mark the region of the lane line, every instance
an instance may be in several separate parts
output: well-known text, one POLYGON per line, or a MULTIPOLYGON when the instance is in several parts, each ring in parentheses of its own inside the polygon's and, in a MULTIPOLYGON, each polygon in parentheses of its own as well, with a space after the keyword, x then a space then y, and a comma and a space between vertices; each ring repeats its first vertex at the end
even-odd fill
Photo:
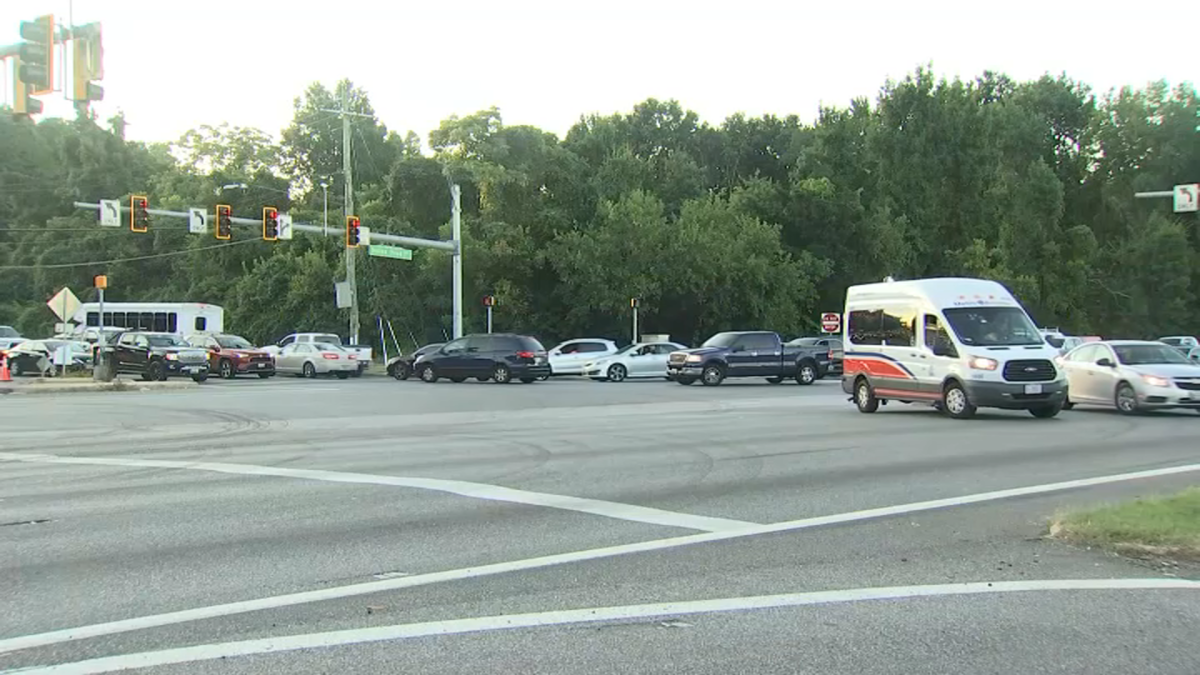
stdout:
POLYGON ((738 530, 755 524, 750 522, 682 513, 616 502, 521 490, 488 484, 454 480, 265 466, 235 463, 201 462, 113 457, 74 457, 43 454, 11 453, 0 452, 0 460, 34 463, 176 469, 238 475, 276 477, 339 483, 403 487, 430 490, 479 499, 515 503, 584 513, 622 520, 711 532, 738 530))
POLYGON ((6 671, 26 675, 92 675, 132 669, 215 660, 242 656, 278 653, 434 636, 444 636, 528 628, 755 610, 872 601, 938 597, 1058 591, 1179 590, 1200 591, 1200 581, 1160 578, 1125 578, 973 582, 949 584, 862 588, 772 595, 565 610, 459 619, 324 632, 202 645, 97 658, 66 664, 6 671))
POLYGON ((440 583, 543 568, 565 564, 668 549, 690 545, 772 533, 795 531, 830 525, 858 522, 886 517, 1108 484, 1200 471, 1200 463, 994 491, 982 493, 748 527, 741 530, 695 534, 482 565, 392 579, 327 588, 150 615, 0 640, 0 654, 25 649, 206 619, 357 596, 440 583))

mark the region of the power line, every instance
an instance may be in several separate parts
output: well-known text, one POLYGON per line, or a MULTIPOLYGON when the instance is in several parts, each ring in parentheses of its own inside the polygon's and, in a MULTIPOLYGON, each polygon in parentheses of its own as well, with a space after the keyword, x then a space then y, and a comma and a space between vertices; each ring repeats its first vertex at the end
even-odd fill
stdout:
POLYGON ((42 269, 56 269, 104 265, 153 259, 182 255, 189 253, 228 247, 251 243, 260 243, 259 239, 248 239, 239 241, 181 250, 149 255, 98 261, 53 264, 13 265, 0 266, 0 271, 13 270, 42 269))

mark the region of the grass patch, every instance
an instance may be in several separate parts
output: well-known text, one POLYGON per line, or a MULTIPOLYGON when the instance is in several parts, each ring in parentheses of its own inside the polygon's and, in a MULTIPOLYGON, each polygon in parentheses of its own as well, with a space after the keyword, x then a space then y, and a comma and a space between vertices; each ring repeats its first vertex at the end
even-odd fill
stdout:
POLYGON ((1069 541, 1100 546, 1124 553, 1179 557, 1200 561, 1200 487, 1193 487, 1173 495, 1139 499, 1089 510, 1067 512, 1056 517, 1050 529, 1051 536, 1069 541))

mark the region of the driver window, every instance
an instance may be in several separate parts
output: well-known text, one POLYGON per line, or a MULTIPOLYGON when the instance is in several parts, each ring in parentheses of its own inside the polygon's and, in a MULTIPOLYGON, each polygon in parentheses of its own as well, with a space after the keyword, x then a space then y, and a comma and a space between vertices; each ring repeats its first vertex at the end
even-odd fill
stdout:
POLYGON ((937 316, 926 314, 924 318, 924 344, 936 354, 956 358, 957 352, 946 330, 941 326, 937 316))
POLYGON ((655 353, 655 345, 645 345, 637 350, 637 355, 641 356, 648 355, 655 353))
POLYGON ((135 339, 135 346, 145 348, 149 346, 148 340, 143 336, 137 336, 135 339))
POLYGON ((464 351, 466 344, 466 338, 459 338, 461 339, 454 340, 448 343, 443 348, 444 353, 458 353, 464 351))

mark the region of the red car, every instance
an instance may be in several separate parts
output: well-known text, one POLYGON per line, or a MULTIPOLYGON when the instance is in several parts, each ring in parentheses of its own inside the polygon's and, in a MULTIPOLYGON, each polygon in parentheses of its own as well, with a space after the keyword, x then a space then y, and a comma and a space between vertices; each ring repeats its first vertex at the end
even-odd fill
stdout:
POLYGON ((209 352, 210 371, 224 379, 232 379, 241 374, 255 374, 260 378, 269 378, 275 374, 274 358, 268 353, 255 348, 252 344, 240 336, 229 334, 205 334, 193 336, 187 340, 194 346, 204 348, 209 352))

